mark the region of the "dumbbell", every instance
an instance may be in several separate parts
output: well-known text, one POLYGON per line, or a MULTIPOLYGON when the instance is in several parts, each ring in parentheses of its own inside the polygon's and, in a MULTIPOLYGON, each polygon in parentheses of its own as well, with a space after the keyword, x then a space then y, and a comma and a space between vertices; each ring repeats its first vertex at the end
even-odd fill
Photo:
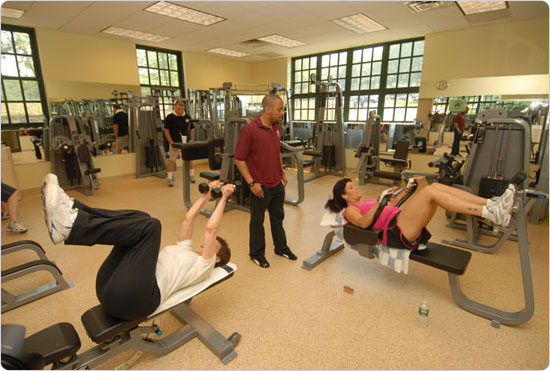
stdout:
POLYGON ((211 190, 208 184, 203 182, 198 185, 199 192, 202 194, 207 194, 210 190, 210 195, 212 199, 216 199, 221 197, 222 196, 222 192, 221 188, 215 188, 211 190))

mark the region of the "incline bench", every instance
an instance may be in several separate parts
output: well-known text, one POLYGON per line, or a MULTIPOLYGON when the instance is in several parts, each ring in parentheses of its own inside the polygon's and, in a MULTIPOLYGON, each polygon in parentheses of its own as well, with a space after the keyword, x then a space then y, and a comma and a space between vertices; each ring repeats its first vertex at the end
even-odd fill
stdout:
POLYGON ((188 290, 182 301, 164 310, 160 307, 157 313, 147 317, 129 321, 118 319, 107 314, 99 304, 84 313, 81 318, 88 335, 98 345, 80 354, 76 354, 81 346, 80 339, 74 327, 68 323, 57 323, 24 339, 24 327, 19 325, 2 325, 2 365, 6 368, 10 367, 18 369, 41 368, 52 363, 52 369, 88 369, 99 365, 121 353, 132 349, 137 352, 120 366, 127 370, 143 352, 155 355, 165 355, 197 337, 226 365, 237 356, 235 349, 242 336, 236 332, 226 338, 187 306, 195 295, 218 284, 233 276, 235 268, 231 265, 215 268, 210 277, 199 283, 183 290, 188 290), (163 335, 157 324, 146 325, 142 324, 168 311, 184 325, 171 333, 159 339, 154 338, 163 335), (34 360, 39 363, 28 365, 24 360, 34 360))

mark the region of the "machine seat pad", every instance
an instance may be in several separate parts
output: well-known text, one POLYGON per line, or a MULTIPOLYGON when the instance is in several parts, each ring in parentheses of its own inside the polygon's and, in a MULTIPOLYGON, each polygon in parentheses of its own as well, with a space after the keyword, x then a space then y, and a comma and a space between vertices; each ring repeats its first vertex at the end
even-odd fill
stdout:
POLYGON ((105 312, 101 305, 98 305, 86 311, 81 317, 82 322, 89 337, 96 343, 101 343, 112 338, 116 335, 136 327, 147 319, 147 317, 139 318, 134 320, 128 321, 111 316, 105 312))
POLYGON ((219 173, 207 172, 200 172, 200 177, 207 179, 211 181, 217 180, 220 178, 220 174, 219 173))
POLYGON ((375 245, 378 243, 380 231, 378 230, 367 229, 361 228, 350 223, 346 223, 343 227, 343 233, 344 239, 347 243, 351 245, 364 244, 375 245))
POLYGON ((81 343, 78 335, 72 324, 64 322, 55 324, 32 335, 26 338, 24 348, 26 353, 37 353, 43 356, 45 360, 45 364, 50 364, 74 354, 80 349, 81 343))
POLYGON ((51 266, 58 270, 60 274, 62 274, 58 267, 57 268, 56 264, 48 260, 35 260, 4 270, 3 269, 0 276, 5 277, 17 272, 38 266, 51 266))
POLYGON ((380 161, 385 162, 383 163, 387 166, 402 166, 406 167, 408 164, 408 160, 404 159, 386 158, 380 158, 380 161))
POLYGON ((374 171, 373 174, 375 177, 379 177, 387 179, 397 180, 401 180, 401 177, 400 173, 397 173, 385 171, 374 171))
POLYGON ((181 151, 183 161, 188 161, 202 159, 208 159, 208 141, 196 141, 194 142, 180 143, 176 142, 171 145, 175 148, 179 148, 181 151))
POLYGON ((455 248, 445 245, 428 242, 426 250, 416 250, 411 252, 410 259, 457 275, 463 275, 471 258, 471 252, 455 248))
POLYGON ((314 161, 312 160, 305 160, 307 161, 303 161, 303 167, 308 167, 312 165, 313 165, 314 161))

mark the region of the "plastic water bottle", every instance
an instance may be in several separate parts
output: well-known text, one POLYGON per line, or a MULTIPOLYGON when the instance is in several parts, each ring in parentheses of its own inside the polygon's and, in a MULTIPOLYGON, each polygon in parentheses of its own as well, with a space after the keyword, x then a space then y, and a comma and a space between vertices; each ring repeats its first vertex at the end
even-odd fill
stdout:
POLYGON ((419 326, 424 328, 428 326, 429 307, 427 299, 423 299, 418 309, 418 324, 419 326))

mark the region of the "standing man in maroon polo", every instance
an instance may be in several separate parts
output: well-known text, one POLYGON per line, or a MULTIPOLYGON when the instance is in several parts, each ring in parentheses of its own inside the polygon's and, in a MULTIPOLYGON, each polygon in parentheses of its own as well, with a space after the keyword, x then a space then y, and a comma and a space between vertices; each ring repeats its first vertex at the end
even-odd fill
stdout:
POLYGON ((454 129, 454 138, 452 146, 452 150, 451 154, 455 156, 460 155, 460 141, 463 135, 463 133, 466 127, 466 122, 465 115, 469 112, 469 108, 467 105, 463 111, 459 112, 455 118, 453 123, 454 129))
POLYGON ((250 227, 249 254, 251 259, 261 267, 266 268, 270 266, 265 257, 265 241, 264 218, 266 209, 269 214, 275 254, 279 255, 291 260, 298 260, 287 245, 286 235, 283 227, 285 190, 287 182, 284 172, 280 150, 281 127, 278 123, 284 113, 283 100, 275 94, 267 94, 262 101, 263 110, 261 114, 243 128, 235 151, 235 162, 251 191, 250 200, 250 227))

